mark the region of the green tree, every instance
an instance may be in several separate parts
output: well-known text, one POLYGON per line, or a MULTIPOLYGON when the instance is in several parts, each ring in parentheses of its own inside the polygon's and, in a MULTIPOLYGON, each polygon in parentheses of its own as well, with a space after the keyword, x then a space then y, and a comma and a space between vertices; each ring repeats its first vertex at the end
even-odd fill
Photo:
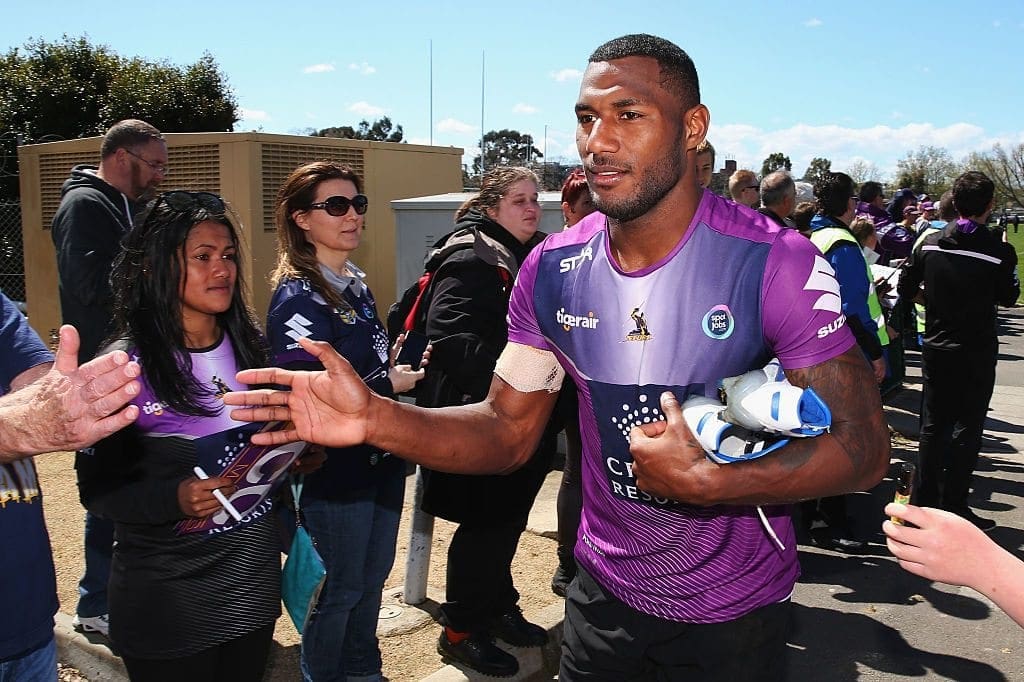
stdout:
POLYGON ((311 133, 312 136, 392 142, 402 142, 404 135, 403 129, 401 125, 394 126, 389 116, 384 116, 372 123, 364 119, 354 128, 350 126, 338 126, 325 128, 311 133))
POLYGON ((831 172, 831 160, 821 157, 816 157, 811 160, 802 180, 814 184, 827 173, 831 172))
POLYGON ((870 181, 883 182, 882 178, 883 176, 876 164, 863 160, 859 160, 851 163, 847 168, 845 172, 850 176, 857 185, 861 185, 865 182, 870 181))
POLYGON ((917 194, 925 193, 937 197, 950 188, 959 172, 959 167, 952 159, 948 151, 944 148, 924 144, 915 151, 910 152, 903 158, 897 161, 895 184, 898 188, 910 188, 917 194))
POLYGON ((775 171, 780 169, 788 171, 792 171, 792 163, 789 157, 779 152, 774 152, 767 157, 763 162, 760 177, 763 177, 775 171))
MULTIPOLYGON (((504 129, 499 131, 490 131, 484 135, 483 146, 484 170, 501 165, 529 166, 535 160, 544 156, 534 145, 534 141, 531 135, 521 133, 515 130, 504 129)), ((481 158, 479 154, 473 161, 473 173, 479 175, 481 171, 481 158)))
POLYGON ((1024 208, 1024 142, 1008 149, 998 143, 988 152, 971 154, 965 160, 963 170, 975 170, 985 173, 996 184, 996 207, 1024 208))
POLYGON ((239 118, 237 103, 224 75, 211 55, 206 54, 194 64, 179 67, 165 61, 153 62, 139 57, 127 58, 118 55, 104 45, 93 45, 84 37, 64 37, 58 41, 32 40, 0 56, 0 197, 17 197, 18 185, 15 164, 17 144, 101 135, 112 123, 125 118, 138 118, 146 120, 165 132, 230 131, 239 118))

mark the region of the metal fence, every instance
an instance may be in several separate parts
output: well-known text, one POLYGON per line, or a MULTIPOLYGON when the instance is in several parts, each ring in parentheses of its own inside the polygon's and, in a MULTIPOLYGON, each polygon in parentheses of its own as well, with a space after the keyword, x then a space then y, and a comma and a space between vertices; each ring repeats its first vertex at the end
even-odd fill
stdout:
POLYGON ((20 202, 0 202, 0 288, 7 297, 20 303, 25 301, 25 285, 24 260, 20 202))

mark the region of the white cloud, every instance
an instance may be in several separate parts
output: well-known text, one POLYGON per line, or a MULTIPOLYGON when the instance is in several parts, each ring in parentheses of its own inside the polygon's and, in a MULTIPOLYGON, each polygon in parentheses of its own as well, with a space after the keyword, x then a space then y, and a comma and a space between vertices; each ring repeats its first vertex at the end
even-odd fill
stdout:
POLYGON ((811 18, 811 19, 804 21, 803 25, 808 28, 815 28, 819 27, 823 25, 823 23, 820 19, 816 18, 811 18))
POLYGON ((557 71, 551 72, 550 76, 557 82, 565 82, 578 80, 582 78, 583 72, 577 69, 571 68, 564 68, 557 71))
POLYGON ((269 115, 266 111, 241 107, 239 110, 239 114, 242 120, 247 121, 269 121, 271 117, 269 115))
POLYGON ((436 123, 435 130, 439 132, 460 134, 465 135, 475 134, 479 131, 476 126, 463 122, 453 118, 446 118, 436 123))
POLYGON ((376 117, 385 113, 386 109, 368 103, 364 101, 359 101, 349 106, 347 110, 365 117, 376 117))
POLYGON ((513 113, 524 114, 535 114, 540 110, 536 107, 522 102, 516 104, 513 108, 513 113))
POLYGON ((359 73, 362 75, 370 75, 376 73, 376 68, 364 61, 360 63, 351 63, 348 65, 348 69, 359 73))
MULTIPOLYGON (((962 122, 940 127, 930 123, 910 123, 898 126, 882 125, 860 128, 837 125, 813 125, 800 124, 783 129, 765 130, 749 125, 712 125, 709 137, 718 152, 717 167, 721 168, 727 158, 735 159, 738 166, 759 172, 764 159, 773 152, 781 152, 791 159, 795 176, 802 175, 813 157, 829 158, 834 170, 841 171, 860 158, 869 160, 890 177, 896 173, 896 162, 910 152, 927 145, 945 148, 956 161, 972 151, 988 150, 999 139, 986 134, 984 129, 974 124, 962 122)), ((1024 130, 1016 135, 1024 137, 1024 130)))
POLYGON ((325 73, 335 71, 335 65, 327 63, 320 63, 307 66, 302 71, 307 74, 320 73, 325 73))

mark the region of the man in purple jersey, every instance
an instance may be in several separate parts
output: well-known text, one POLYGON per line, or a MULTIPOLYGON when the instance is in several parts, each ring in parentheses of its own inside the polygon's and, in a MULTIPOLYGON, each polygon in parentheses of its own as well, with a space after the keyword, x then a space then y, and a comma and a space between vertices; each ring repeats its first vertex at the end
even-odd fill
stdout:
POLYGON ((872 487, 883 476, 889 461, 888 433, 869 368, 844 322, 837 283, 830 267, 807 240, 754 212, 700 189, 695 176, 696 151, 707 130, 710 114, 700 102, 697 74, 689 57, 671 42, 638 34, 609 41, 591 56, 577 103, 577 143, 598 213, 539 245, 522 266, 509 306, 509 343, 498 362, 488 398, 477 404, 425 411, 373 397, 339 356, 324 344, 302 342, 328 369, 319 373, 254 370, 239 375, 244 383, 278 383, 292 390, 243 392, 227 396, 226 403, 259 406, 234 412, 248 419, 293 419, 296 430, 258 437, 265 442, 302 438, 333 445, 369 442, 436 469, 467 473, 509 471, 527 460, 540 436, 566 372, 580 392, 584 509, 576 555, 580 571, 568 591, 560 680, 775 680, 783 678, 790 595, 798 573, 788 502, 872 487), (716 395, 719 380, 763 365, 778 356, 791 384, 813 388, 834 411, 831 433, 795 442, 762 459, 723 466, 710 461, 683 421, 679 404, 690 394, 716 395), (421 433, 444 433, 444 438, 422 439, 421 433))

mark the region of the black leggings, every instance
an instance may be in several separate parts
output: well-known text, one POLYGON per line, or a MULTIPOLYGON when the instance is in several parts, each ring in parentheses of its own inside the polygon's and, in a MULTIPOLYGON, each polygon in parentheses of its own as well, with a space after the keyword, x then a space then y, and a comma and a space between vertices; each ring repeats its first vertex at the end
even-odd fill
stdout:
POLYGON ((235 682, 259 682, 263 679, 275 625, 271 623, 247 634, 188 656, 172 659, 143 659, 126 656, 122 657, 132 682, 216 682, 224 680, 235 682))

